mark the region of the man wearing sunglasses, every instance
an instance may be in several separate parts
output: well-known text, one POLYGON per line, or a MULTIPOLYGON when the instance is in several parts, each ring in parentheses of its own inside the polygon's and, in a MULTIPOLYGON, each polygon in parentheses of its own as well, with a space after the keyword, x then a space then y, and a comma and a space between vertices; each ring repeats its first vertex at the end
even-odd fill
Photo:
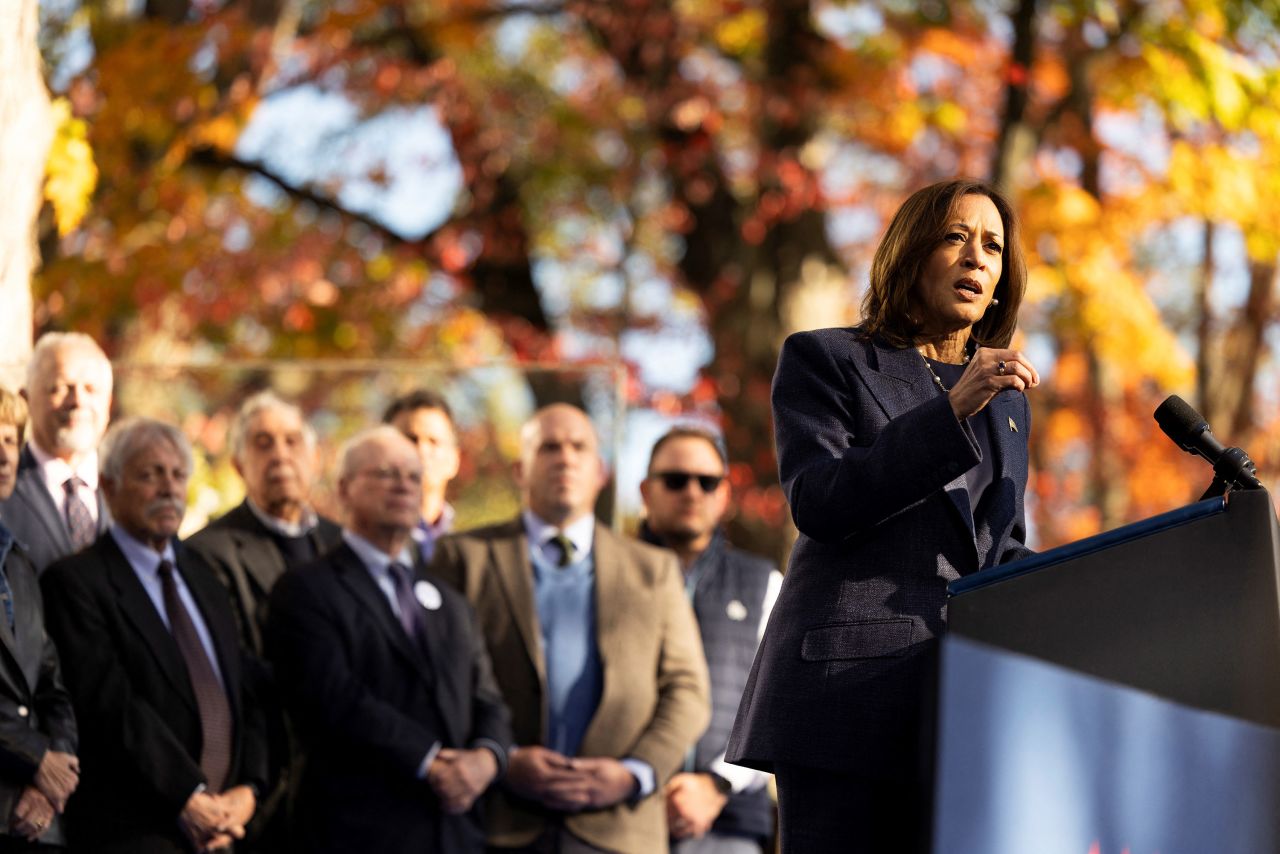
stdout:
POLYGON ((647 515, 641 533, 643 540, 672 549, 679 559, 687 592, 694 606, 709 668, 712 688, 712 723, 686 760, 684 770, 667 783, 666 798, 672 851, 681 854, 760 854, 773 832, 773 810, 766 790, 769 774, 725 763, 727 742, 758 643, 781 584, 781 575, 770 562, 728 546, 720 527, 730 500, 726 456, 717 436, 698 427, 681 427, 668 431, 652 448, 647 478, 640 484, 647 515))

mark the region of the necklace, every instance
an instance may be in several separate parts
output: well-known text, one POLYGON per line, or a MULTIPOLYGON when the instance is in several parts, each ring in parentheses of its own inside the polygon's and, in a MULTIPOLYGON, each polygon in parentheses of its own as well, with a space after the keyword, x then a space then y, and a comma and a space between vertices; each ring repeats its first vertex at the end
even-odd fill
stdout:
MULTIPOLYGON (((927 357, 917 349, 916 351, 922 360, 932 379, 935 384, 944 394, 949 393, 949 389, 934 370, 927 357)), ((970 358, 968 351, 966 349, 962 365, 967 365, 970 358)))
POLYGON ((942 380, 934 370, 929 362, 928 358, 917 350, 917 352, 920 356, 934 383, 944 394, 948 394, 949 390, 942 380))

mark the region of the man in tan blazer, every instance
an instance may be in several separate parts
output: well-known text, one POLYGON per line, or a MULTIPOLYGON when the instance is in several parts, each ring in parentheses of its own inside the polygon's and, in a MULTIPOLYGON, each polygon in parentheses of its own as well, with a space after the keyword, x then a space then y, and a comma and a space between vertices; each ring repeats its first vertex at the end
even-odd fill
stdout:
POLYGON ((707 725, 710 713, 708 679, 697 627, 683 589, 680 571, 673 554, 619 537, 596 521, 591 511, 605 479, 595 429, 584 412, 570 405, 555 404, 538 411, 521 430, 521 458, 515 470, 524 508, 517 520, 442 539, 436 552, 433 570, 464 593, 477 610, 501 690, 512 713, 516 744, 505 781, 490 803, 487 822, 490 850, 564 854, 599 852, 650 854, 667 848, 663 786, 707 725))

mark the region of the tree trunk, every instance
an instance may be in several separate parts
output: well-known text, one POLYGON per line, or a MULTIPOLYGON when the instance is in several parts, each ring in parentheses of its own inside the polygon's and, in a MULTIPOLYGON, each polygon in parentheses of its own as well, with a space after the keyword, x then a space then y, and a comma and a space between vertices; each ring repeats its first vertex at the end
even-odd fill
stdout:
POLYGON ((32 346, 32 314, 31 275, 37 261, 35 224, 42 202, 42 189, 46 158, 53 131, 49 97, 44 81, 36 39, 38 24, 36 0, 12 0, 0 5, 0 187, 5 187, 6 203, 0 206, 0 304, 4 309, 0 314, 0 382, 14 389, 23 384, 23 370, 32 346))

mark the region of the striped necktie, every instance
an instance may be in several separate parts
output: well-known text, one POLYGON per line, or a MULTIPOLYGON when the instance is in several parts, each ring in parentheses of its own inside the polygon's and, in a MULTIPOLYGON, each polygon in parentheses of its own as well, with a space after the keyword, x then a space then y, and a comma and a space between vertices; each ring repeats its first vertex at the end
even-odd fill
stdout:
POLYGON ((224 788, 230 771, 233 741, 232 715, 226 694, 219 681, 189 613, 179 595, 173 573, 174 567, 168 560, 163 560, 157 569, 162 585, 163 599, 172 635, 184 660, 196 700, 200 718, 202 734, 200 765, 210 792, 219 793, 224 788))
POLYGON ((87 485, 80 477, 73 476, 64 482, 66 520, 71 542, 74 550, 78 551, 92 544, 96 538, 96 525, 88 507, 79 495, 79 488, 87 485))

